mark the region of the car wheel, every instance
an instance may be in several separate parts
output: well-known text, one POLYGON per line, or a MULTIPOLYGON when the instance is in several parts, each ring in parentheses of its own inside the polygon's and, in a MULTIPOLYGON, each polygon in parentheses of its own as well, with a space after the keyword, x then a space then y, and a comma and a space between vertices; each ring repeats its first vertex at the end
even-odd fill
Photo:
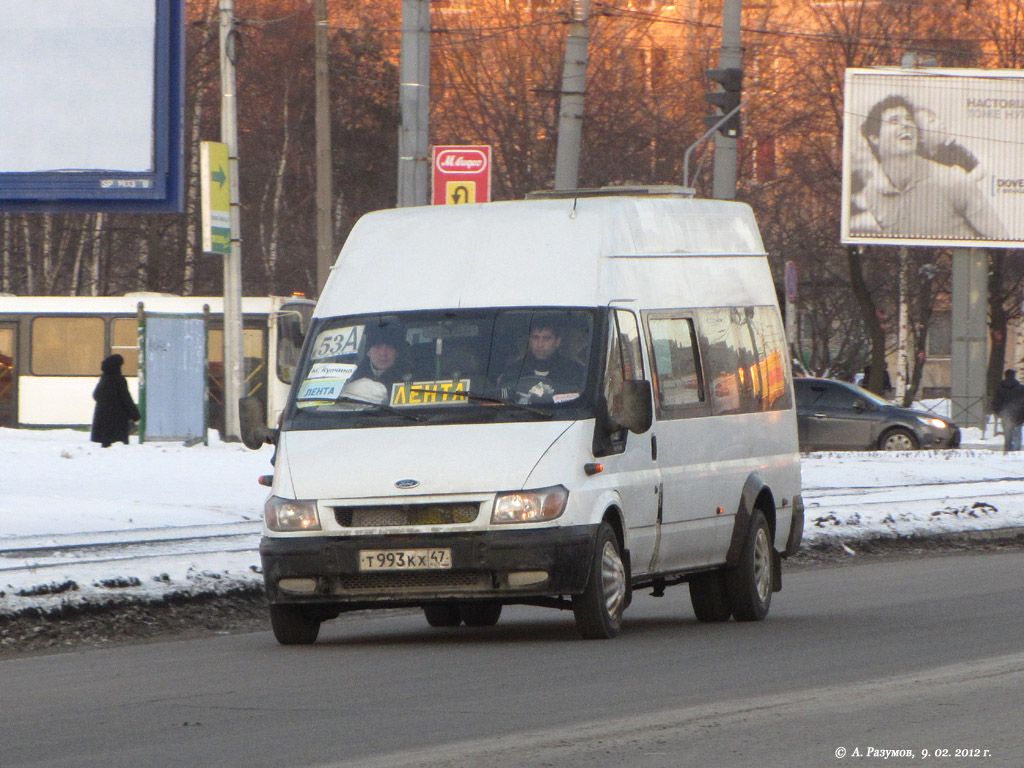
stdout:
POLYGON ((902 428, 894 428, 885 432, 881 437, 879 441, 879 446, 882 450, 891 451, 896 451, 917 450, 919 447, 919 443, 915 435, 909 430, 902 428))
POLYGON ((732 610, 727 593, 724 573, 720 570, 695 575, 689 578, 689 588, 692 607, 696 618, 701 622, 723 622, 728 620, 732 614, 732 610))
POLYGON ((317 638, 321 622, 319 615, 314 608, 306 606, 270 604, 269 608, 272 630, 277 641, 283 645, 306 645, 313 644, 317 638))
POLYGON ((501 603, 481 602, 479 603, 464 603, 459 606, 460 615, 462 620, 467 626, 478 627, 494 626, 499 620, 503 607, 501 603))
POLYGON ((726 570, 725 583, 729 603, 736 621, 761 621, 768 615, 773 590, 772 575, 772 546, 768 525, 761 510, 755 508, 738 563, 726 570))
POLYGON ((454 603, 437 603, 422 606, 428 624, 432 627, 458 627, 462 622, 463 618, 458 606, 454 603))
POLYGON ((621 628, 621 618, 625 603, 627 587, 625 569, 616 535, 608 523, 602 523, 598 529, 594 555, 586 586, 582 594, 572 596, 572 606, 578 631, 584 639, 609 639, 618 635, 621 628))

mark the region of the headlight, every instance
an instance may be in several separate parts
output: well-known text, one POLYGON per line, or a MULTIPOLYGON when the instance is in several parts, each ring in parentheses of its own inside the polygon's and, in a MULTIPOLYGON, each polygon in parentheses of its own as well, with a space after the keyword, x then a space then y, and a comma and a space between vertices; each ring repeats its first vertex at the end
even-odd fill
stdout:
POLYGON ((290 531, 317 530, 321 529, 315 500, 293 500, 270 496, 265 505, 265 522, 268 530, 281 532, 290 531))
POLYGON ((536 522, 551 520, 560 516, 564 510, 569 493, 562 485, 537 490, 508 492, 497 495, 491 521, 496 524, 505 523, 536 522))
POLYGON ((919 417, 919 420, 926 425, 936 429, 946 429, 948 426, 947 422, 943 421, 942 419, 930 417, 919 417))

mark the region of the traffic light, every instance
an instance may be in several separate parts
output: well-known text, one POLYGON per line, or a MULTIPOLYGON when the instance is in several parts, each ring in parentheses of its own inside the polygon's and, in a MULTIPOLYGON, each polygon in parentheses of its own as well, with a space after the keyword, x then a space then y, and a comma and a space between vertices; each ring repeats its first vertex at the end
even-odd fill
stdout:
POLYGON ((724 123, 719 127, 719 131, 723 136, 738 138, 741 133, 740 111, 736 108, 741 104, 743 70, 739 68, 707 69, 707 75, 711 80, 720 84, 723 90, 705 94, 703 98, 720 109, 719 114, 705 117, 704 121, 709 127, 714 125, 725 115, 736 109, 735 113, 724 123))

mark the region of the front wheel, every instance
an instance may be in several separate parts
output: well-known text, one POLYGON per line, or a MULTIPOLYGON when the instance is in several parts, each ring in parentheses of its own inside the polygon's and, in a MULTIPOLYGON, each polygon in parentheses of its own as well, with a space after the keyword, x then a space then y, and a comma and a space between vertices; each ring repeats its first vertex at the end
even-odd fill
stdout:
POLYGON ((884 433, 880 439, 879 445, 882 450, 891 451, 900 451, 917 450, 919 446, 918 440, 914 434, 908 430, 901 428, 893 428, 884 433))
POLYGON ((572 606, 578 631, 584 639, 611 639, 620 633, 622 612, 625 606, 627 590, 626 571, 620 552, 618 540, 610 525, 602 523, 598 529, 594 556, 584 593, 572 597, 572 606))
POLYGON ((306 606, 270 604, 269 608, 272 630, 277 641, 283 645, 304 645, 313 644, 318 636, 321 620, 312 608, 306 606))
POLYGON ((767 523, 762 512, 755 508, 738 563, 726 571, 725 585, 732 613, 737 621, 760 621, 766 617, 770 606, 773 588, 772 561, 772 545, 767 523))

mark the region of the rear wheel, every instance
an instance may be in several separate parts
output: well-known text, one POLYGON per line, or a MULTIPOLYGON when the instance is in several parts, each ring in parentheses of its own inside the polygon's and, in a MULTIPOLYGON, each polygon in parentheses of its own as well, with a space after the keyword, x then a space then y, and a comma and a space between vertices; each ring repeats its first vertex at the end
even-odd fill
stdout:
POLYGON ((285 605, 271 604, 269 607, 272 630, 277 641, 284 645, 302 645, 313 644, 318 636, 321 620, 317 611, 312 607, 296 605, 285 605))
POLYGON ((460 625, 463 619, 458 605, 454 603, 437 603, 423 606, 423 610, 428 623, 431 627, 455 627, 460 625))
POLYGON ((689 589, 693 611, 699 622, 725 622, 730 618, 732 611, 727 592, 724 573, 720 570, 699 574, 689 578, 689 589))
POLYGON ((598 529, 594 556, 584 593, 572 597, 572 605, 578 631, 584 639, 609 639, 618 635, 621 628, 621 619, 627 592, 626 573, 617 538, 612 528, 606 523, 602 523, 598 529))
POLYGON ((737 621, 761 621, 768 615, 773 588, 772 575, 772 545, 768 526, 763 513, 755 508, 738 563, 726 571, 725 584, 731 611, 737 621))
POLYGON ((501 603, 481 602, 477 603, 464 603, 459 606, 460 616, 466 626, 481 627, 494 626, 499 620, 503 607, 501 603))
POLYGON ((920 445, 915 435, 909 430, 902 428, 894 428, 885 432, 879 440, 879 445, 882 450, 891 451, 917 450, 920 445))

